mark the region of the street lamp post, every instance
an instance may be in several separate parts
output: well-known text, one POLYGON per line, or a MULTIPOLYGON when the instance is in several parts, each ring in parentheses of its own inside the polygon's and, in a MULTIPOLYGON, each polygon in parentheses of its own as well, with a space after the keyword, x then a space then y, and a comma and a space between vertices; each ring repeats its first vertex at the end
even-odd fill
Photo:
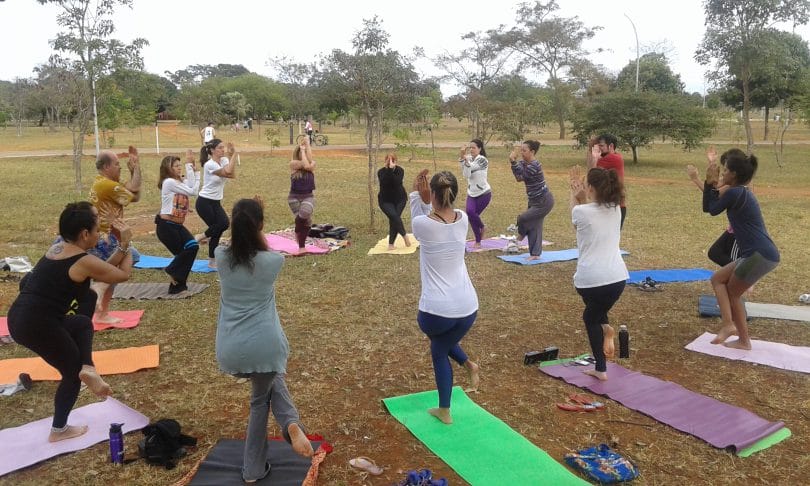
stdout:
POLYGON ((636 41, 636 68, 635 87, 635 91, 638 92, 639 86, 639 44, 637 32, 636 27, 631 18, 627 14, 623 14, 630 22, 633 28, 636 41))

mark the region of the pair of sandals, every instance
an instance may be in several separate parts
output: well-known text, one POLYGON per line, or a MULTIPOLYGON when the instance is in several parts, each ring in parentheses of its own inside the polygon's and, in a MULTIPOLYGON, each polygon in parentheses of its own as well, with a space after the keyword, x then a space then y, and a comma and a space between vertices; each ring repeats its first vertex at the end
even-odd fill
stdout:
POLYGON ((573 393, 568 396, 568 402, 556 404, 557 408, 565 411, 586 412, 591 412, 603 410, 605 406, 604 403, 597 401, 586 395, 575 393, 573 393))
POLYGON ((435 479, 432 478, 432 472, 428 469, 423 469, 419 471, 408 471, 406 478, 397 485, 399 486, 448 486, 448 482, 445 478, 435 479))

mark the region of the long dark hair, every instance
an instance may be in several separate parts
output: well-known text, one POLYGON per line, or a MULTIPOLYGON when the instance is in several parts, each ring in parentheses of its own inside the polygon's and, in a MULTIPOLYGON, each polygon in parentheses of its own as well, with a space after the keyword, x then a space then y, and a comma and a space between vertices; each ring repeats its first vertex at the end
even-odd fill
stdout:
POLYGON ((735 183, 741 185, 746 185, 751 181, 757 170, 758 166, 758 159, 753 154, 749 155, 739 149, 734 148, 724 152, 721 156, 721 165, 725 161, 726 170, 735 174, 735 183))
POLYGON ((471 143, 475 144, 478 148, 480 151, 480 155, 484 156, 482 157, 487 157, 486 151, 482 140, 478 138, 474 138, 476 139, 471 140, 471 143))
POLYGON ((261 202, 255 199, 241 199, 234 204, 231 217, 231 243, 227 250, 231 256, 230 268, 234 268, 238 265, 245 265, 252 271, 254 266, 253 259, 259 251, 268 251, 267 243, 262 231, 264 223, 263 206, 261 202))
POLYGON ((201 165, 211 159, 211 154, 216 147, 220 144, 223 143, 221 139, 215 138, 204 144, 201 150, 200 158, 201 162, 200 161, 201 165))
POLYGON ((181 160, 179 156, 167 156, 162 159, 159 171, 159 180, 157 185, 159 189, 162 189, 162 185, 164 180, 168 178, 176 178, 172 171, 173 162, 181 160))
POLYGON ((589 170, 587 174, 587 182, 594 190, 596 202, 603 205, 610 206, 616 206, 620 204, 624 195, 624 188, 622 183, 619 179, 617 172, 613 169, 606 169, 595 167, 589 170))

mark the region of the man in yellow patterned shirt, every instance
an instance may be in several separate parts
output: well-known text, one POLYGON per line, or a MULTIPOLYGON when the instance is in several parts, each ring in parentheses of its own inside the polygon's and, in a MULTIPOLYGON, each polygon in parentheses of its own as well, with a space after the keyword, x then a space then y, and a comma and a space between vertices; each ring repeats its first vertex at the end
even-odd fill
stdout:
MULTIPOLYGON (((111 222, 123 219, 123 209, 127 204, 139 201, 142 179, 137 150, 130 145, 127 166, 130 172, 130 177, 127 183, 120 183, 121 166, 118 156, 110 151, 103 151, 99 153, 96 163, 98 173, 90 190, 89 199, 99 212, 99 239, 95 248, 88 252, 106 261, 110 259, 117 249, 132 252, 132 260, 133 264, 139 260, 139 254, 131 244, 127 249, 120 248, 119 238, 111 228, 111 222)), ((98 295, 95 322, 114 324, 121 320, 108 315, 109 305, 114 289, 114 285, 98 282, 93 282, 93 288, 98 295)))

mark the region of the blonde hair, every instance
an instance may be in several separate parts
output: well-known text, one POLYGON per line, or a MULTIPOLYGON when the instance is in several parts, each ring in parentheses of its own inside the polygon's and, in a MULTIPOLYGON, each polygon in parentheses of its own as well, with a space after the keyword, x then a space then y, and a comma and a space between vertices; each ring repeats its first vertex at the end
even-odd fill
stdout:
POLYGON ((436 196, 436 198, 441 208, 452 207, 458 193, 458 183, 456 178, 450 171, 437 172, 431 179, 430 184, 430 189, 436 196))

